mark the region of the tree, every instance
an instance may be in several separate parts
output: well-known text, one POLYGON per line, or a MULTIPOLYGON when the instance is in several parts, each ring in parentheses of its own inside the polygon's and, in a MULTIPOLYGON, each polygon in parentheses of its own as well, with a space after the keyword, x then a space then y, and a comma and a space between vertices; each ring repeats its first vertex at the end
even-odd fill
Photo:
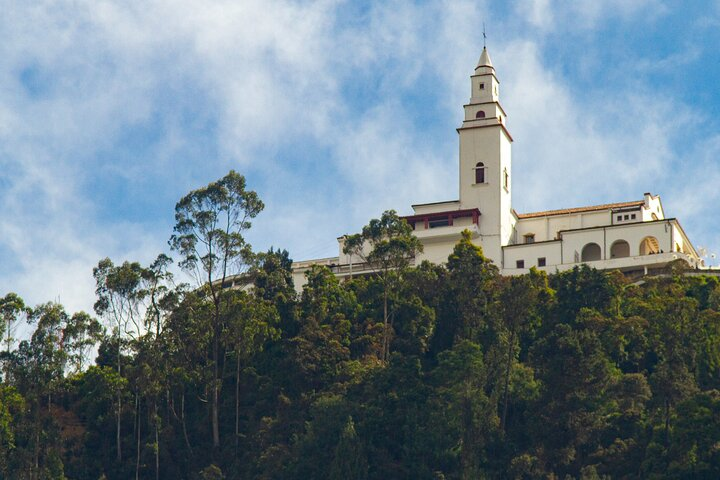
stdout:
POLYGON ((142 334, 142 303, 145 297, 145 292, 142 288, 142 281, 143 269, 139 263, 126 261, 121 265, 116 266, 108 257, 99 261, 97 266, 92 270, 96 283, 96 292, 97 300, 94 306, 95 312, 99 315, 105 317, 112 327, 116 336, 120 339, 126 335, 138 337, 142 334))
POLYGON ((222 335, 224 329, 222 312, 225 283, 229 276, 236 275, 245 270, 252 257, 252 250, 241 234, 251 227, 251 219, 256 217, 265 206, 255 192, 246 189, 246 182, 243 176, 232 170, 225 177, 187 194, 176 205, 174 234, 169 241, 171 248, 182 256, 180 266, 194 275, 198 286, 206 293, 212 303, 213 308, 210 325, 212 337, 211 349, 212 353, 211 417, 213 446, 217 448, 220 444, 219 421, 219 406, 222 377, 221 363, 224 359, 222 335))
POLYGON ((589 308, 605 314, 613 304, 613 300, 617 297, 620 286, 614 277, 603 271, 597 270, 584 264, 579 267, 575 267, 571 270, 558 273, 550 278, 550 285, 556 292, 554 309, 553 322, 546 322, 546 327, 552 327, 554 321, 573 324, 577 315, 582 308, 589 308))
POLYGON ((84 446, 76 465, 69 465, 68 478, 103 478, 103 471, 115 478, 128 478, 129 474, 116 460, 115 443, 117 392, 128 393, 127 379, 120 376, 112 366, 91 366, 84 372, 71 378, 68 386, 71 393, 69 405, 72 412, 76 414, 79 422, 83 427, 84 446))
POLYGON ((695 380, 684 364, 674 359, 661 362, 650 377, 650 381, 655 399, 662 402, 664 426, 663 433, 666 446, 670 441, 670 425, 672 409, 679 402, 697 392, 698 390, 695 380))
MULTIPOLYGON (((118 267, 108 258, 104 258, 93 270, 93 275, 96 281, 96 295, 98 299, 93 307, 98 315, 105 317, 113 330, 116 344, 116 366, 118 375, 122 376, 121 366, 122 350, 125 338, 127 334, 140 336, 142 332, 142 324, 141 303, 145 295, 141 283, 143 270, 138 262, 125 262, 118 267), (134 334, 130 328, 134 326, 134 334)), ((121 426, 122 404, 122 392, 118 391, 117 396, 116 423, 116 452, 118 464, 122 461, 121 426)))
POLYGON ((368 473, 368 464, 364 447, 358 438, 352 418, 350 416, 341 434, 340 439, 335 450, 335 456, 330 467, 330 471, 329 478, 333 480, 366 480, 368 473))
POLYGON ((668 473, 675 478, 720 478, 720 450, 718 443, 720 436, 720 392, 716 390, 712 390, 705 392, 699 393, 677 405, 678 419, 673 432, 673 448, 669 451, 670 460, 668 473))
POLYGON ((11 454, 16 448, 16 437, 17 423, 21 421, 25 403, 23 398, 14 387, 5 385, 0 385, 0 477, 5 478, 12 478, 12 474, 10 471, 10 460, 11 454))
POLYGON ((497 267, 483 255, 482 248, 472 243, 471 233, 466 229, 448 259, 448 291, 443 306, 442 327, 447 333, 444 348, 450 348, 454 342, 465 339, 481 344, 487 352, 489 345, 488 338, 481 338, 486 336, 496 313, 495 304, 499 282, 499 272, 497 267))
POLYGON ((160 336, 162 330, 164 317, 176 306, 178 298, 178 289, 173 288, 173 275, 168 269, 172 262, 171 258, 164 254, 160 254, 147 268, 142 269, 140 274, 142 279, 144 293, 147 298, 148 306, 145 317, 145 327, 151 330, 153 330, 156 338, 160 336))
MULTIPOLYGON (((16 339, 14 338, 15 332, 21 320, 26 319, 31 310, 25 306, 23 299, 14 293, 9 293, 0 300, 0 315, 2 323, 0 323, 0 334, 4 334, 5 351, 4 354, 6 365, 9 359, 11 349, 16 339)), ((5 374, 5 381, 9 383, 9 371, 6 367, 5 374)))
POLYGON ((483 360, 483 354, 479 345, 463 339, 451 349, 443 352, 439 355, 439 365, 432 373, 435 397, 433 402, 438 419, 437 424, 445 431, 448 438, 445 448, 459 450, 459 479, 466 480, 484 477, 483 465, 486 461, 485 448, 492 439, 497 430, 499 423, 493 403, 485 393, 487 373, 483 360))
POLYGON ((234 354, 236 363, 235 376, 235 444, 237 449, 240 437, 240 387, 242 366, 255 354, 263 350, 265 343, 269 340, 276 339, 279 335, 279 331, 275 328, 278 323, 278 312, 272 303, 256 296, 239 291, 231 291, 226 294, 231 297, 228 301, 227 316, 223 338, 227 348, 234 354))
POLYGON ((515 356, 517 337, 525 328, 539 321, 537 309, 537 302, 538 296, 543 290, 547 295, 547 277, 533 268, 528 275, 508 277, 504 280, 504 288, 500 296, 500 302, 502 306, 502 315, 504 326, 507 330, 507 352, 503 390, 503 404, 501 420, 501 430, 505 431, 508 408, 508 393, 511 370, 515 356))
POLYGON ((542 394, 538 400, 537 415, 534 419, 535 427, 532 432, 536 439, 542 441, 545 465, 555 472, 573 468, 577 471, 582 466, 586 456, 597 448, 599 435, 606 426, 612 406, 609 400, 610 392, 618 373, 607 357, 595 332, 588 329, 573 329, 569 324, 557 323, 548 334, 540 338, 530 350, 530 363, 536 370, 538 379, 543 383, 542 394))
POLYGON ((73 368, 73 373, 80 373, 87 362, 89 353, 93 348, 101 339, 103 335, 103 330, 101 325, 98 320, 85 312, 78 312, 73 315, 67 323, 64 332, 64 336, 67 346, 68 361, 73 368))
POLYGON ((69 361, 88 345, 82 340, 88 336, 92 322, 86 322, 87 314, 77 314, 70 317, 61 305, 54 303, 47 303, 37 306, 28 319, 36 327, 29 341, 21 341, 18 350, 13 357, 12 375, 16 382, 18 389, 28 403, 30 422, 27 441, 29 445, 30 456, 24 467, 30 474, 30 478, 61 478, 63 466, 60 459, 62 444, 59 434, 59 413, 62 408, 55 405, 54 396, 61 394, 64 381, 64 375, 69 361))
POLYGON ((306 273, 307 283, 303 291, 299 307, 300 325, 299 332, 289 340, 288 345, 292 360, 293 370, 300 378, 296 383, 303 390, 316 390, 321 391, 336 382, 350 358, 350 319, 356 317, 359 308, 355 294, 343 287, 338 280, 327 267, 314 266, 306 273))
POLYGON ((381 283, 383 292, 383 331, 382 360, 387 361, 389 354, 390 330, 393 325, 389 325, 392 312, 389 309, 389 302, 405 270, 418 253, 422 252, 423 248, 421 242, 412 234, 412 227, 393 210, 384 211, 380 219, 373 219, 362 229, 362 233, 351 235, 344 239, 343 253, 359 258, 375 275, 381 283))

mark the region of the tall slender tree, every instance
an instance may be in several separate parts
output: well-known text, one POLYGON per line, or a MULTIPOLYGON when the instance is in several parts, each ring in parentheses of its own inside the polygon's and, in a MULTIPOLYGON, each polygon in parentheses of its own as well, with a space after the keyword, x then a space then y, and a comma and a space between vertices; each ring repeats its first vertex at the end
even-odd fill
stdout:
MULTIPOLYGON (((142 330, 142 317, 140 304, 144 297, 141 282, 143 269, 138 262, 125 262, 117 267, 109 258, 104 258, 93 270, 93 275, 96 281, 96 292, 97 300, 94 306, 95 312, 106 319, 113 332, 116 349, 116 367, 118 376, 122 376, 122 350, 127 335, 141 336, 142 330)), ((122 460, 122 436, 121 429, 122 403, 123 393, 118 390, 116 408, 116 457, 119 464, 122 460)))
POLYGON ((5 381, 9 382, 9 370, 8 365, 11 349, 16 340, 14 336, 18 326, 23 320, 27 320, 27 315, 32 311, 25 304, 22 298, 14 293, 9 293, 0 300, 0 333, 4 334, 3 344, 5 344, 4 361, 6 365, 5 372, 5 381))
POLYGON ((226 176, 184 196, 175 207, 175 233, 169 241, 171 248, 182 256, 180 266, 195 277, 197 284, 212 304, 212 311, 210 320, 211 340, 212 383, 210 389, 212 440, 214 448, 220 447, 219 409, 222 380, 222 364, 224 357, 222 334, 224 329, 223 312, 227 297, 223 291, 227 287, 226 280, 245 271, 252 258, 252 251, 242 234, 251 227, 251 220, 263 210, 264 205, 255 192, 246 189, 246 179, 235 171, 230 171, 226 176))

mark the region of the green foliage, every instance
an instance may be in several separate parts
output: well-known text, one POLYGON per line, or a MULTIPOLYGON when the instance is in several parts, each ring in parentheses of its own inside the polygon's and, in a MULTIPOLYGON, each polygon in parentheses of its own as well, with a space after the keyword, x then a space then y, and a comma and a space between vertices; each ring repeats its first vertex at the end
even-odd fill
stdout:
POLYGON ((179 201, 175 208, 175 233, 170 240, 170 246, 182 256, 181 267, 196 274, 200 285, 213 282, 226 277, 238 259, 247 260, 251 253, 242 233, 251 227, 251 221, 264 209, 264 205, 255 192, 246 190, 246 182, 243 176, 231 170, 225 177, 202 188, 190 192, 179 201))
POLYGON ((400 218, 394 210, 390 210, 383 213, 380 219, 373 219, 363 228, 361 233, 346 237, 344 244, 344 253, 355 255, 376 271, 381 273, 385 276, 392 272, 406 268, 417 252, 422 252, 422 244, 412 233, 412 228, 405 220, 400 218))
POLYGON ((93 273, 97 292, 96 314, 106 321, 108 332, 89 313, 70 313, 55 302, 29 309, 16 293, 0 298, 3 381, 0 385, 0 479, 150 479, 379 479, 398 478, 458 480, 484 478, 539 479, 712 479, 720 477, 720 287, 717 278, 686 275, 676 264, 663 276, 632 284, 618 272, 601 272, 585 267, 551 275, 533 270, 523 276, 503 277, 465 231, 445 265, 412 264, 420 246, 410 227, 391 210, 345 241, 345 250, 361 274, 342 282, 326 267, 310 267, 302 293, 295 292, 289 253, 280 249, 254 254, 242 236, 263 205, 238 173, 231 174, 185 196, 177 205, 175 235, 170 239, 180 267, 197 274, 195 286, 176 285, 169 270, 173 259, 161 253, 150 265, 101 259, 93 273))
POLYGON ((451 349, 440 354, 439 364, 432 373, 434 393, 430 402, 435 417, 433 421, 441 435, 436 448, 448 452, 448 457, 455 456, 454 466, 462 479, 482 478, 490 473, 488 466, 488 446, 495 441, 499 431, 499 420, 496 406, 486 393, 487 379, 488 374, 480 347, 476 344, 463 339, 451 349))
POLYGON ((404 274, 416 254, 423 251, 423 246, 419 239, 412 234, 412 227, 392 209, 383 213, 380 219, 373 219, 363 228, 361 233, 345 237, 343 249, 344 253, 361 260, 361 267, 369 269, 373 272, 382 287, 383 299, 382 328, 381 336, 382 340, 380 359, 385 362, 390 354, 391 339, 394 333, 393 327, 396 304, 399 300, 399 288, 402 283, 404 274))

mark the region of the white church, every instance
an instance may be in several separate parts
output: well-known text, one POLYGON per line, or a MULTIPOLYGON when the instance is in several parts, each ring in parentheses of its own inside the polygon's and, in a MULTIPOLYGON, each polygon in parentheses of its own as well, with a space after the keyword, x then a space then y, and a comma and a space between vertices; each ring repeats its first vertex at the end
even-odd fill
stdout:
MULTIPOLYGON (((425 259, 435 263, 445 262, 464 230, 470 230, 474 243, 482 247, 484 254, 496 264, 503 275, 523 274, 533 267, 550 273, 570 269, 582 263, 598 269, 610 269, 647 274, 681 258, 692 268, 702 267, 702 261, 677 219, 666 217, 659 196, 646 193, 639 200, 529 213, 517 213, 512 206, 512 137, 506 126, 506 113, 499 102, 499 82, 486 47, 484 48, 474 73, 470 78, 471 91, 469 103, 464 106, 464 121, 457 130, 459 135, 459 199, 412 206, 414 213, 404 218, 413 227, 415 236, 423 243, 424 251, 414 260, 417 265, 425 259)), ((337 276, 344 277, 367 272, 367 267, 357 259, 343 253, 344 236, 338 238, 339 257, 294 262, 293 269, 295 284, 300 288, 305 282, 304 273, 314 264, 327 265, 337 276)))

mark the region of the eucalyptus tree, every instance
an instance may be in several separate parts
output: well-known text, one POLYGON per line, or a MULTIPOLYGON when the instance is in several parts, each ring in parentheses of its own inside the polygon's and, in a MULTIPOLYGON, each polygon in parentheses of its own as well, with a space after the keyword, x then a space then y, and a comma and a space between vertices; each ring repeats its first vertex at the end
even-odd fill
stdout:
POLYGON ((373 219, 363 228, 361 233, 347 236, 344 241, 343 252, 361 260, 380 282, 383 292, 383 331, 382 360, 387 362, 389 351, 392 312, 389 307, 393 295, 396 291, 403 274, 418 253, 423 251, 422 243, 413 235, 411 226, 393 210, 384 211, 380 219, 373 219))
POLYGON ((235 290, 229 292, 227 315, 224 327, 223 340, 228 351, 235 356, 235 444, 237 449, 240 437, 240 395, 241 373, 243 365, 255 354, 262 351, 266 342, 279 337, 279 331, 276 327, 279 322, 278 311, 272 303, 254 295, 250 295, 245 292, 235 290))
POLYGON ((143 302, 146 294, 142 284, 143 268, 138 262, 126 262, 116 266, 108 257, 99 261, 97 266, 93 270, 93 276, 96 282, 96 292, 97 300, 94 305, 95 312, 106 319, 114 334, 120 339, 127 335, 136 338, 143 333, 143 302))
POLYGON ((169 269, 174 260, 165 254, 161 254, 147 267, 142 269, 140 273, 142 288, 142 294, 145 299, 146 307, 145 311, 144 326, 147 331, 154 334, 155 339, 159 338, 162 332, 165 320, 177 305, 183 289, 183 285, 176 285, 174 281, 174 275, 169 269))
MULTIPOLYGON (((25 304, 22 298, 14 293, 9 293, 0 300, 0 333, 4 335, 3 341, 5 344, 4 360, 6 364, 9 360, 11 348, 16 340, 14 336, 18 326, 22 321, 27 320, 27 317, 31 310, 25 304)), ((6 366, 5 373, 5 381, 9 383, 9 371, 6 366)))
MULTIPOLYGON (((136 262, 125 262, 117 267, 108 257, 99 261, 98 265, 92 271, 96 282, 96 292, 97 300, 94 306, 95 312, 100 316, 105 318, 113 332, 116 344, 116 367, 118 375, 122 377, 122 350, 127 335, 138 337, 142 334, 142 321, 141 304, 145 296, 141 281, 143 270, 140 264, 136 262)), ((122 461, 121 427, 122 405, 122 392, 117 390, 116 427, 116 457, 118 462, 122 461)), ((123 384, 117 383, 118 387, 123 384)))
POLYGON ((102 326, 98 320, 86 312, 77 312, 71 316, 64 330, 64 340, 67 344, 68 366, 72 367, 73 373, 77 374, 81 372, 88 362, 88 358, 93 349, 102 338, 104 332, 102 326))
POLYGON ((212 437, 213 446, 217 448, 220 444, 219 419, 219 407, 222 382, 222 369, 221 364, 224 360, 224 349, 222 335, 225 327, 222 309, 227 306, 226 280, 245 271, 252 260, 252 251, 242 234, 251 227, 251 220, 263 210, 264 205, 255 192, 246 189, 246 179, 232 169, 225 177, 187 194, 176 204, 174 233, 169 242, 171 248, 181 256, 180 267, 194 276, 197 286, 212 304, 212 311, 210 320, 211 346, 212 382, 210 386, 212 437))

